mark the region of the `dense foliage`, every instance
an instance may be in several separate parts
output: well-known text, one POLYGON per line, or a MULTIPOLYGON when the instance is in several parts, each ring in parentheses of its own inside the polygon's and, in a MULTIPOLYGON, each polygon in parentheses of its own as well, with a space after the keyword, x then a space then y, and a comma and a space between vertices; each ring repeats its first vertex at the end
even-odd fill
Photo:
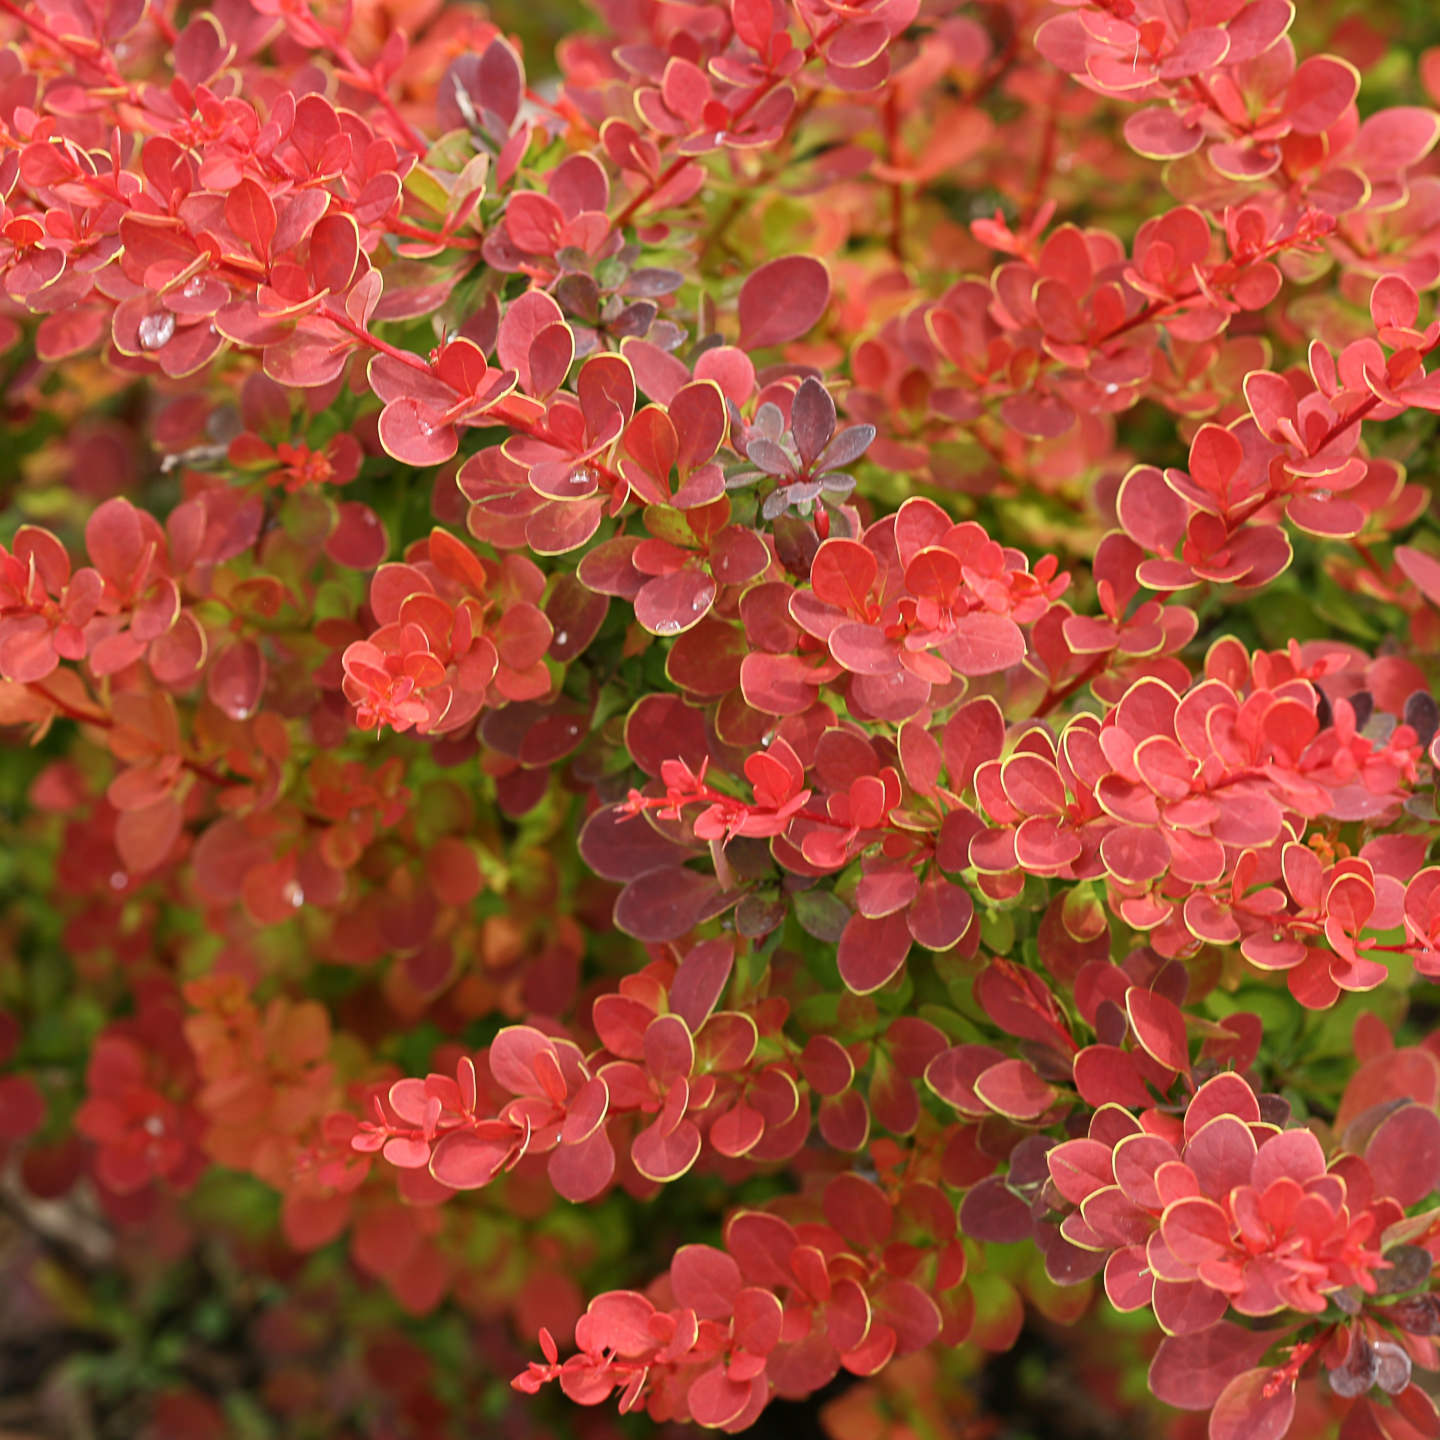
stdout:
POLYGON ((584 15, 411 0, 0 0, 0 718, 6 827, 0 987, 0 1140, 7 1405, 57 1433, 163 1437, 640 1434, 675 1421, 739 1432, 812 1395, 833 1440, 1062 1432, 1016 1414, 1030 1378, 985 1379, 1017 1343, 1133 1435, 1440 1437, 1431 1373, 1440 1368, 1440 928, 1440 525, 1432 511, 1440 341, 1440 58, 1406 9, 1247 0, 600 0, 584 15))

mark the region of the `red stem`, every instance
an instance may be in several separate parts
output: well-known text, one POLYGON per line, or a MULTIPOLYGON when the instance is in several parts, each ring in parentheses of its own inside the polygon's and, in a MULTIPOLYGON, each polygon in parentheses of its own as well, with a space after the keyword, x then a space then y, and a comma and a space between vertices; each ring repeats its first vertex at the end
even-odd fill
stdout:
POLYGON ((1045 191, 1054 169, 1057 152, 1059 108, 1065 80, 1063 75, 1057 74, 1052 86, 1050 99, 1047 106, 1045 124, 1034 176, 1027 201, 1021 213, 1020 222, 1022 227, 1030 222, 1045 199, 1045 191))
MULTIPOLYGON (((114 729, 117 721, 105 711, 92 712, 78 709, 48 689, 41 681, 28 682, 26 688, 52 706, 66 718, 78 723, 108 730, 114 729)), ((218 786, 234 783, 231 779, 201 762, 181 753, 179 757, 183 766, 198 777, 218 786)))
POLYGON ((1031 718, 1044 718, 1063 702, 1090 682, 1104 671, 1108 663, 1110 652, 1104 652, 1089 663, 1083 671, 1061 687, 1049 689, 1031 718))
MULTIPOLYGON (((904 263, 904 196, 902 183, 897 179, 890 183, 890 218, 889 251, 898 264, 904 263)), ((899 146, 900 117, 898 94, 893 88, 885 103, 884 112, 884 131, 888 164, 893 168, 900 163, 899 146)))

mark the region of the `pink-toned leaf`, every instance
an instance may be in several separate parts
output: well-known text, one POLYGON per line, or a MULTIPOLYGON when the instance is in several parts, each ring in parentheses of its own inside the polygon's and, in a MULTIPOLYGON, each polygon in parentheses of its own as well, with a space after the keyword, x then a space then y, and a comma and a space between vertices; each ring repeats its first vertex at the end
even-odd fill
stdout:
POLYGON ((753 350, 790 341, 807 333, 823 315, 830 296, 830 277, 822 262, 810 256, 792 256, 771 261, 752 273, 741 288, 738 304, 741 347, 753 350))
POLYGON ((1411 1104, 1397 1110, 1383 1121, 1370 1139, 1365 1150, 1365 1159, 1374 1178, 1376 1196, 1392 1195, 1404 1208, 1416 1204, 1440 1186, 1440 1118, 1431 1108, 1411 1104))
POLYGON ((1254 1365, 1276 1340, 1275 1332, 1250 1330, 1228 1321, 1222 1322, 1198 1334, 1168 1337, 1161 1344, 1149 1369, 1149 1383, 1152 1391, 1160 1400, 1179 1409, 1209 1411, 1229 1384, 1254 1365))
POLYGON ((689 1244, 677 1249, 670 1266, 671 1285, 678 1303, 693 1309, 701 1319, 728 1320, 733 1313, 736 1299, 742 1287, 742 1276, 736 1261, 723 1251, 707 1245, 689 1244))
POLYGON ((608 1187, 613 1177, 616 1165, 615 1151, 603 1124, 579 1144, 562 1144, 551 1152, 547 1164, 547 1176, 556 1193, 572 1203, 583 1204, 597 1199, 608 1187))
POLYGON ((1125 994, 1126 1009, 1137 1040, 1144 1050, 1161 1065, 1183 1073, 1189 1070, 1189 1055, 1184 1014, 1174 1003, 1153 991, 1132 985, 1125 994))
POLYGON ((1243 1373, 1229 1383, 1218 1398, 1212 1411, 1209 1430, 1211 1440, 1281 1440, 1289 1429, 1294 1416, 1296 1403, 1294 1377, 1281 1377, 1272 1369, 1258 1368, 1243 1373))
POLYGON ((1045 1113, 1057 1098, 1058 1092, 1040 1077, 1029 1063, 1020 1059, 1010 1059, 990 1067, 975 1080, 974 1089, 978 1097, 998 1113, 1015 1120, 1033 1120, 1045 1113))

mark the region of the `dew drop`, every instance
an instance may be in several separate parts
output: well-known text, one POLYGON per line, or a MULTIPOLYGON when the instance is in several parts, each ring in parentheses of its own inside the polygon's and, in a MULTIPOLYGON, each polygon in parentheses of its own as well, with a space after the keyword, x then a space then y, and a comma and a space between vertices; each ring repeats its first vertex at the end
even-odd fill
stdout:
POLYGON ((1318 489, 1313 492, 1313 498, 1322 501, 1327 501, 1333 498, 1333 492, 1328 489, 1318 489))
POLYGON ((668 618, 656 621, 654 628, 657 634, 666 635, 678 633, 681 628, 680 621, 668 618))
POLYGON ((174 315, 166 310, 143 317, 139 322, 138 331, 139 342, 142 349, 151 351, 161 349, 168 343, 175 333, 176 324, 174 315))
POLYGON ((1105 385, 1104 390, 1107 395, 1111 395, 1118 393, 1119 387, 1117 383, 1111 382, 1105 385))
POLYGON ((125 887, 128 878, 125 872, 117 871, 112 873, 109 883, 113 889, 120 890, 125 887))
POLYGON ((143 1127, 148 1134, 154 1137, 158 1137, 164 1133, 164 1122, 159 1115, 152 1114, 145 1119, 143 1127))
POLYGON ((554 638, 555 645, 560 646, 564 646, 568 641, 568 632, 562 630, 557 632, 554 638))
POLYGON ((587 467, 579 467, 568 476, 568 485, 577 492, 587 490, 594 485, 596 478, 595 473, 587 467))
POLYGON ((284 899, 295 909, 301 908, 304 903, 304 891, 296 881, 289 881, 283 889, 282 894, 284 899))
POLYGON ((717 146, 721 145, 723 143, 725 136, 724 131, 720 132, 715 132, 712 139, 712 143, 717 146))
POLYGON ((197 276, 187 281, 181 292, 185 298, 194 299, 199 297, 204 291, 204 282, 201 277, 197 276))

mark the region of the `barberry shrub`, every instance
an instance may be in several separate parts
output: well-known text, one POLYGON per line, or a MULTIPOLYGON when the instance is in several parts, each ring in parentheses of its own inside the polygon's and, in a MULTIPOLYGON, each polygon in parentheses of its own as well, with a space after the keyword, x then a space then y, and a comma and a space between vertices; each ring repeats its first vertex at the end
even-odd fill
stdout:
POLYGON ((251 1381, 206 1385, 169 1349, 144 1370, 154 1434, 474 1435, 476 1417, 610 1434, 605 1416, 529 1396, 741 1432, 774 1402, 834 1393, 820 1415, 835 1440, 970 1431, 979 1361, 1035 1333, 1131 1425, 1227 1440, 1436 1438, 1440 1251, 1440 815, 1440 529, 1431 511, 1440 350, 1440 60, 1423 7, 1259 0, 600 0, 583 15, 424 0, 0 0, 0 345, 4 413, 0 692, 8 834, 0 1090, 7 1203, 63 1252, 73 1211, 136 1295, 201 1262, 243 1298, 251 1381))

